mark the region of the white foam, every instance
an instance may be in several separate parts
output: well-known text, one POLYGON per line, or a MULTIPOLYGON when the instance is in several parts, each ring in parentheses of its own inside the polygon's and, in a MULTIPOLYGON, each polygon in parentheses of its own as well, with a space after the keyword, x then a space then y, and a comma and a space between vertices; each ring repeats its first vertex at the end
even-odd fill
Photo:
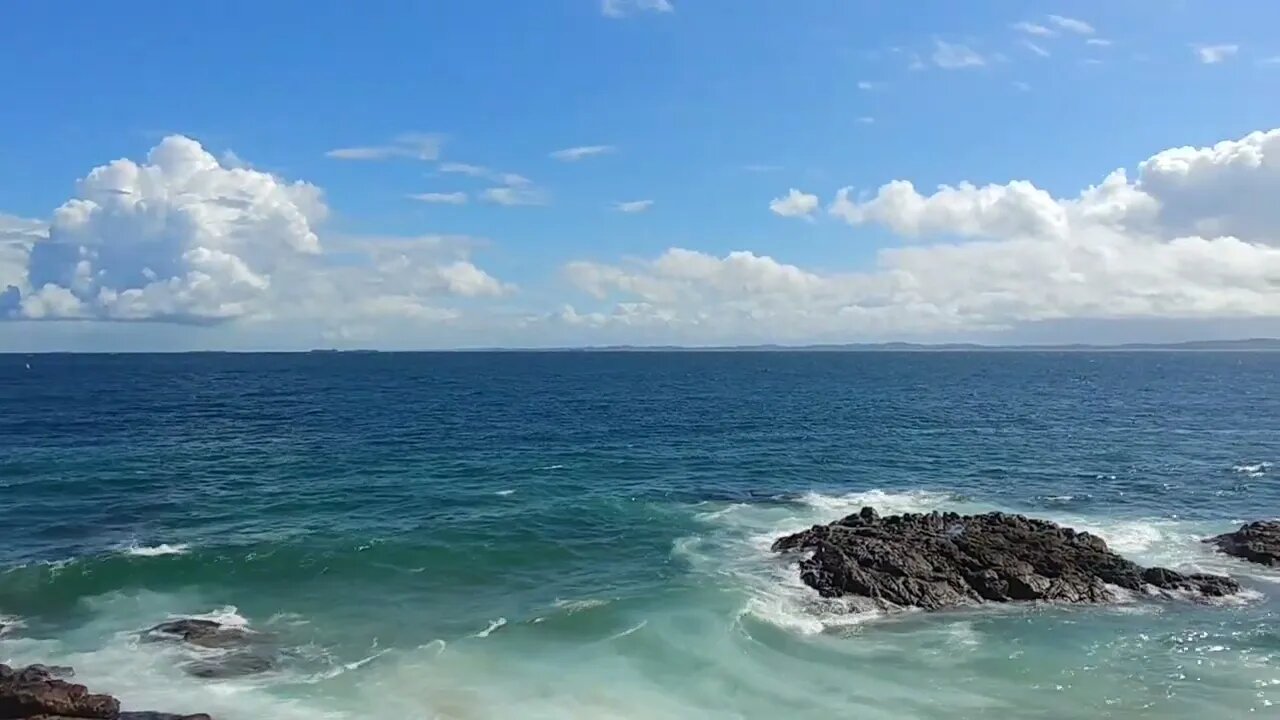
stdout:
POLYGON ((832 519, 855 513, 865 506, 873 507, 882 515, 925 512, 943 509, 955 509, 961 500, 951 493, 922 490, 899 492, 888 492, 877 489, 872 490, 838 495, 831 495, 814 492, 806 493, 800 497, 800 502, 828 515, 833 515, 832 519))
POLYGON ((552 464, 550 465, 542 466, 535 468, 535 470, 544 471, 564 469, 566 466, 562 464, 552 464))
POLYGON ((179 555, 186 554, 189 550, 190 546, 186 544, 180 544, 172 545, 165 543, 152 546, 142 546, 136 545, 126 548, 124 552, 128 555, 140 557, 154 557, 170 555, 179 555))
POLYGON ((25 627, 25 622, 20 618, 16 616, 4 615, 0 614, 0 637, 3 637, 25 627))
POLYGON ((642 629, 647 626, 649 620, 642 620, 639 624, 606 638, 606 641, 613 641, 630 635, 642 629))
POLYGON ((1272 467, 1272 463, 1264 461, 1251 464, 1237 464, 1232 467, 1232 471, 1251 477, 1259 477, 1263 475, 1272 467))
POLYGON ((612 602, 612 599, 585 598, 585 599, 570 600, 558 599, 552 605, 562 610, 567 614, 571 614, 607 605, 612 602))
POLYGON ((485 629, 473 635, 476 638, 488 638, 493 632, 507 624, 506 618, 501 617, 492 621, 491 621, 485 629))
POLYGON ((515 493, 517 491, 514 489, 505 489, 503 490, 495 491, 494 495, 503 496, 509 496, 515 493))
POLYGON ((229 605, 204 614, 186 615, 171 615, 170 618, 179 618, 183 617, 192 619, 213 621, 227 627, 245 628, 249 627, 249 621, 244 617, 240 615, 236 606, 229 605))

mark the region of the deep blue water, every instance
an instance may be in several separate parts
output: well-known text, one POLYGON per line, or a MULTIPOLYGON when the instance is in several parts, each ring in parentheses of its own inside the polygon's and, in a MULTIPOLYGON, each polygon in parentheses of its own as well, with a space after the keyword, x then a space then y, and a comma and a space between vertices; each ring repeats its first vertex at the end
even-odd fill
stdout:
POLYGON ((0 614, 11 620, 0 642, 0 660, 68 662, 89 682, 141 703, 217 712, 219 718, 431 718, 559 717, 977 717, 1000 710, 1018 717, 1255 717, 1280 696, 1280 637, 1271 631, 1280 574, 1213 555, 1197 539, 1279 511, 1280 353, 775 353, 592 353, 53 355, 0 357, 0 614), (1248 598, 1224 607, 1140 601, 1115 608, 1034 608, 881 618, 851 617, 798 585, 793 568, 766 551, 775 535, 854 511, 863 503, 889 511, 996 508, 1043 516, 1096 532, 1134 559, 1231 573, 1246 582, 1248 598), (136 630, 175 614, 208 613, 278 634, 287 648, 279 669, 264 676, 215 682, 185 678, 173 650, 135 642, 136 630))

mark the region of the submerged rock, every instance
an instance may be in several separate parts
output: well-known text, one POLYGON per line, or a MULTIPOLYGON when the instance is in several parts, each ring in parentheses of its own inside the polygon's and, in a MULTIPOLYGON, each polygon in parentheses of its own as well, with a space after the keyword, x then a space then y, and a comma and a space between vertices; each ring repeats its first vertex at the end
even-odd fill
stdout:
POLYGON ((881 518, 872 507, 865 507, 857 514, 776 540, 774 551, 812 550, 812 556, 799 562, 802 580, 824 597, 863 597, 882 607, 916 607, 930 610, 986 602, 1043 601, 1090 603, 1116 601, 1114 586, 1135 592, 1153 588, 1214 597, 1236 593, 1240 586, 1228 577, 1200 574, 1186 575, 1162 568, 1144 568, 1112 552, 1101 538, 1047 521, 998 512, 967 516, 952 513, 906 514, 881 518))
POLYGON ((215 621, 199 619, 181 619, 161 623, 147 630, 143 638, 152 641, 180 641, 204 647, 217 648, 240 645, 252 640, 256 634, 243 627, 224 625, 215 621))
POLYGON ((1256 563, 1272 566, 1280 566, 1280 521, 1256 521, 1243 525, 1239 530, 1209 538, 1203 541, 1212 544, 1224 553, 1256 563))
POLYGON ((224 679, 266 672, 276 667, 276 649, 271 636, 238 626, 230 626, 204 619, 180 619, 162 623, 143 632, 143 639, 152 642, 180 642, 206 650, 221 650, 225 652, 211 654, 205 653, 181 666, 188 674, 205 679, 224 679))
POLYGON ((70 676, 75 674, 71 668, 54 666, 34 665, 16 669, 0 663, 0 719, 17 720, 213 720, 210 716, 203 714, 186 715, 152 712, 121 712, 119 701, 110 695, 89 693, 85 686, 56 679, 55 675, 70 676))

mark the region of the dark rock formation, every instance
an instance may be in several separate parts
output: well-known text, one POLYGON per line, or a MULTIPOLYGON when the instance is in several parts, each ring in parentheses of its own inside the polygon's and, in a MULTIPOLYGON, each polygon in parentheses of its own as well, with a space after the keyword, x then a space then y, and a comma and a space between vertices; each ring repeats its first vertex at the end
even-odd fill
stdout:
POLYGON ((1253 562, 1275 567, 1280 565, 1280 520, 1254 522, 1242 526, 1239 530, 1206 539, 1204 542, 1213 544, 1224 553, 1253 562))
POLYGON ((184 715, 150 712, 121 712, 119 701, 110 695, 89 693, 85 686, 58 679, 54 675, 68 676, 75 675, 71 668, 36 665, 15 669, 0 663, 0 719, 9 720, 213 720, 206 714, 184 715))
POLYGON ((15 670, 0 664, 0 718, 28 718, 42 716, 54 716, 72 718, 88 718, 114 720, 120 713, 118 700, 108 695, 89 693, 85 686, 55 679, 45 667, 37 665, 15 670))
POLYGON ((1185 575, 1162 568, 1145 569, 1109 550, 1103 539, 1046 521, 1003 513, 963 516, 953 513, 907 514, 880 518, 873 508, 865 507, 858 514, 776 540, 774 551, 812 550, 812 556, 799 562, 802 580, 824 597, 863 596, 879 607, 913 607, 935 609, 985 602, 1050 601, 1081 603, 1114 601, 1112 586, 1138 591, 1154 588, 1171 591, 1185 591, 1205 596, 1223 596, 1239 591, 1239 584, 1227 577, 1199 574, 1185 575))
POLYGON ((198 619, 180 619, 159 624, 144 632, 144 639, 151 641, 180 641, 203 647, 218 648, 242 645, 251 639, 256 634, 244 628, 224 625, 214 621, 198 619))
POLYGON ((239 677, 269 671, 276 667, 276 648, 272 636, 245 628, 224 625, 214 621, 199 619, 179 619, 156 625, 143 633, 143 639, 150 642, 179 642, 206 649, 224 650, 214 655, 203 654, 182 665, 183 669, 193 676, 208 679, 239 677))

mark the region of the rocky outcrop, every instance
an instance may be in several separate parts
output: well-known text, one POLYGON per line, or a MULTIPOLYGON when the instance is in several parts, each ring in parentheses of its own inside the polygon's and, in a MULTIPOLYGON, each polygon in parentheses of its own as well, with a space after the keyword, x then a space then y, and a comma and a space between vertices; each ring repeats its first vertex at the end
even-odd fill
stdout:
POLYGON ((1050 601, 1074 603, 1108 602, 1116 599, 1115 587, 1133 591, 1180 591, 1210 598, 1237 593, 1239 585, 1228 577, 1200 574, 1186 575, 1162 568, 1144 568, 1112 552, 1101 538, 1047 521, 1003 513, 963 516, 953 513, 908 514, 880 517, 873 508, 864 507, 858 514, 779 539, 772 545, 775 552, 812 551, 812 555, 800 561, 801 580, 825 597, 860 597, 877 607, 913 607, 931 610, 987 602, 1050 601))
POLYGON ((90 693, 84 685, 67 682, 56 676, 70 676, 74 674, 70 668, 52 668, 37 664, 16 670, 0 663, 0 718, 9 720, 213 720, 206 714, 182 715, 148 712, 121 712, 119 700, 109 695, 90 693))
POLYGON ((206 679, 233 678, 275 670, 277 649, 272 636, 238 626, 230 626, 206 619, 178 619, 156 625, 143 633, 142 638, 149 642, 177 642, 205 649, 199 655, 182 664, 183 669, 192 676, 206 679), (213 654, 207 653, 209 649, 223 651, 213 654))
POLYGON ((1239 530, 1208 538, 1204 542, 1212 544, 1224 553, 1256 563, 1275 567, 1280 566, 1280 520, 1253 522, 1242 526, 1239 530))

